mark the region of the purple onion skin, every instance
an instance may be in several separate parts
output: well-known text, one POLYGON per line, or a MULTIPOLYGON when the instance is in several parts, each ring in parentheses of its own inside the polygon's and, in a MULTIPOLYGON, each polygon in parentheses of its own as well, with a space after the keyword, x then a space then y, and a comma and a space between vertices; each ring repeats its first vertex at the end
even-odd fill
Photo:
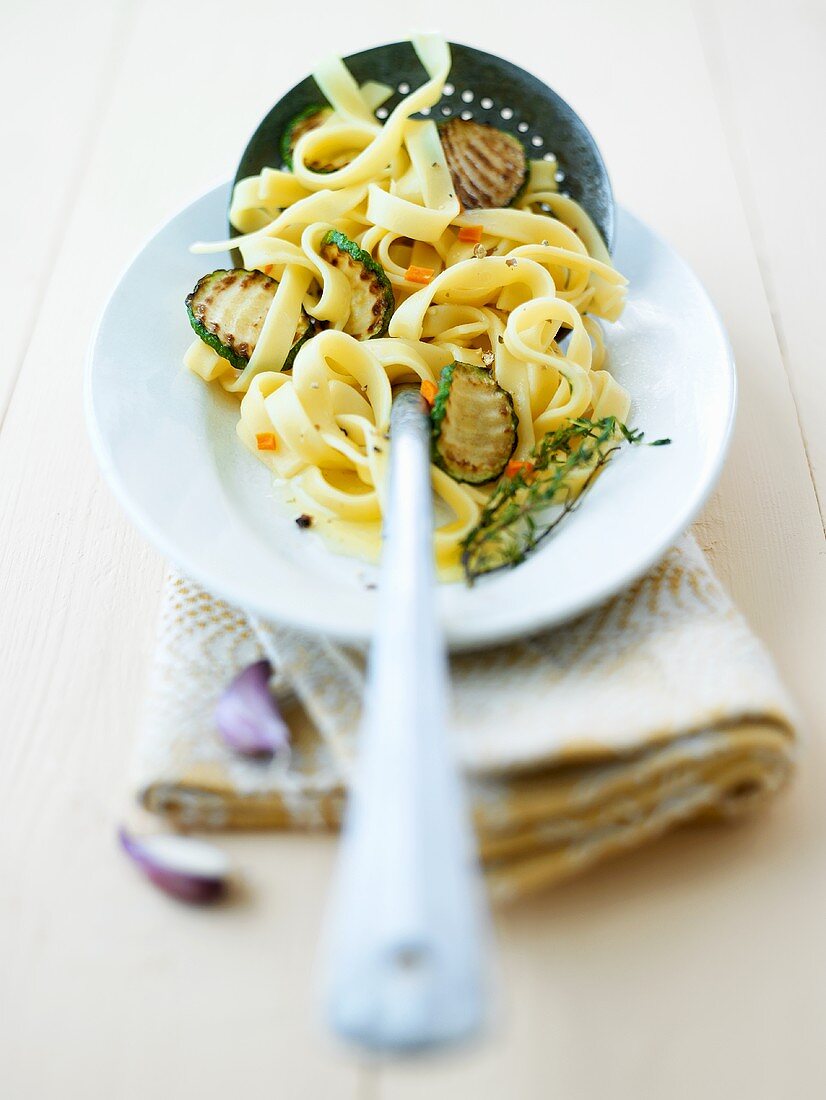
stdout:
POLYGON ((189 904, 200 905, 209 905, 226 897, 228 886, 226 878, 195 875, 169 869, 154 861, 139 840, 129 835, 125 829, 121 828, 118 833, 121 846, 133 861, 158 888, 175 899, 189 904))
POLYGON ((243 755, 268 759, 289 747, 289 730, 268 687, 272 669, 268 660, 264 659, 249 666, 236 676, 222 694, 215 708, 215 722, 224 742, 235 751, 243 755))

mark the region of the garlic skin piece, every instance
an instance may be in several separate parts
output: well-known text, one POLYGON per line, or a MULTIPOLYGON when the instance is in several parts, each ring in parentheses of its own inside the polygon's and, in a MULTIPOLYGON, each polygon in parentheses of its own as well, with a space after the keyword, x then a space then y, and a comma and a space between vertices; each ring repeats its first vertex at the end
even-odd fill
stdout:
POLYGON ((124 827, 119 832, 120 845, 139 869, 160 889, 177 900, 192 904, 207 904, 215 902, 226 895, 229 881, 230 867, 226 856, 216 846, 190 837, 176 834, 157 834, 141 837, 132 836, 124 827))
POLYGON ((215 722, 224 742, 236 752, 253 757, 270 758, 276 754, 289 752, 289 731, 269 686, 272 670, 270 663, 265 659, 249 666, 236 676, 222 694, 215 708, 215 722))

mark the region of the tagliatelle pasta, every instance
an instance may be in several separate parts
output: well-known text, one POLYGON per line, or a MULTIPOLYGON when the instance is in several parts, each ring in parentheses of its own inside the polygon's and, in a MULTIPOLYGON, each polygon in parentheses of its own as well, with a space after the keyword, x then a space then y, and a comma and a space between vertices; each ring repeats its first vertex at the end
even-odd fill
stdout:
MULTIPOLYGON (((523 466, 544 436, 578 418, 626 420, 631 398, 609 373, 599 320, 616 321, 623 308, 626 286, 590 218, 572 199, 558 193, 553 161, 531 162, 524 187, 509 208, 462 210, 436 123, 413 115, 438 103, 450 69, 450 51, 442 38, 428 34, 412 40, 429 79, 400 101, 381 125, 374 112, 392 90, 376 82, 359 87, 340 59, 328 60, 313 74, 331 109, 320 123, 300 134, 292 151, 292 169, 269 168, 236 184, 229 217, 241 235, 233 240, 192 246, 200 254, 239 248, 247 272, 262 272, 278 285, 256 276, 271 298, 253 350, 231 361, 202 338, 193 341, 184 364, 207 382, 216 382, 241 398, 238 435, 251 452, 270 468, 285 497, 313 517, 314 525, 343 549, 374 560, 379 551, 392 387, 407 382, 438 384, 442 370, 454 361, 485 369, 511 399, 517 424, 514 460, 523 466), (360 340, 354 317, 366 308, 371 268, 355 284, 329 251, 332 230, 369 257, 392 289, 394 310, 385 335, 360 340), (341 164, 327 172, 310 166, 341 164)), ((439 503, 433 543, 442 575, 455 574, 464 540, 478 522, 493 485, 466 484, 433 465, 433 488, 439 503)))

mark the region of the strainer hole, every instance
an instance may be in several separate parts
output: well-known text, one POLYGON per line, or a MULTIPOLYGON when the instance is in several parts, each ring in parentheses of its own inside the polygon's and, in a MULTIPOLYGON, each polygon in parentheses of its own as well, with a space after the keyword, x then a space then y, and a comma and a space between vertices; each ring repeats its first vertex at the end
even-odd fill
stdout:
POLYGON ((518 123, 517 128, 520 133, 525 133, 529 128, 529 124, 523 121, 518 123))
POLYGON ((552 161, 556 160, 555 154, 551 152, 546 152, 542 158, 546 161, 552 161))
POLYGON ((443 116, 448 116, 452 114, 452 108, 448 105, 443 105, 441 108, 441 112, 443 116))
POLYGON ((431 107, 423 107, 419 113, 426 116, 429 115, 431 111, 431 107))
POLYGON ((556 182, 560 182, 564 181, 565 177, 565 173, 561 170, 557 170, 554 177, 556 182))
POLYGON ((511 107, 503 107, 500 111, 500 115, 503 119, 508 120, 512 118, 514 113, 511 107))
POLYGON ((388 116, 388 108, 381 106, 376 111, 376 116, 380 119, 386 119, 388 116))
POLYGON ((443 94, 446 96, 450 96, 454 94, 455 89, 453 85, 449 83, 445 83, 443 87, 443 94))
POLYGON ((473 101, 474 97, 474 93, 470 90, 466 89, 461 94, 461 98, 465 103, 469 103, 473 101))
POLYGON ((544 143, 544 139, 539 135, 534 135, 531 139, 531 144, 535 147, 541 147, 544 143))
POLYGON ((407 95, 410 91, 410 85, 406 82, 401 82, 398 86, 398 92, 403 95, 407 95))
POLYGON ((493 105, 493 100, 489 97, 483 97, 480 102, 481 107, 486 110, 489 110, 493 105))
POLYGON ((463 110, 460 117, 466 121, 473 119, 473 112, 469 110, 463 110))

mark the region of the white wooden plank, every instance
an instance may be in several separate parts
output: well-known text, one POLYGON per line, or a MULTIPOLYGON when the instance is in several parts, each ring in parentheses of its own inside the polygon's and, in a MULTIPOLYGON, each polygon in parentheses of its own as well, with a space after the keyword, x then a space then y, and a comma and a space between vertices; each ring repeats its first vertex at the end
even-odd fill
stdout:
MULTIPOLYGON (((164 565, 130 528, 98 476, 86 439, 82 415, 81 368, 93 322, 113 281, 143 238, 189 196, 229 173, 244 132, 261 110, 230 75, 220 4, 141 6, 103 122, 84 168, 83 185, 40 307, 38 320, 0 438, 0 512, 3 516, 0 709, 3 716, 0 773, 5 820, 15 824, 0 837, 1 1015, 9 1024, 0 1036, 3 1092, 11 1096, 81 1095, 97 1100, 165 1095, 212 1097, 274 1089, 289 1097, 362 1096, 369 1085, 359 1065, 327 1046, 317 1030, 311 975, 332 850, 331 844, 307 839, 239 838, 227 843, 253 886, 245 904, 209 914, 180 910, 147 887, 118 852, 113 833, 126 808, 125 775, 164 565), (227 81, 224 122, 192 108, 211 76, 227 81)), ((254 17, 265 22, 272 7, 260 5, 254 17)))
MULTIPOLYGON (((826 957, 822 940, 826 819, 817 791, 826 780, 826 755, 820 745, 811 745, 802 781, 772 815, 734 832, 699 830, 673 838, 499 918, 504 983, 501 1027, 491 1042, 474 1054, 384 1073, 383 1100, 469 1096, 559 1096, 575 1100, 604 1096, 651 1100, 820 1094, 826 1084, 825 1060, 808 1039, 806 1021, 823 1016, 826 957)), ((824 577, 820 524, 792 402, 697 32, 688 4, 589 4, 567 5, 556 30, 520 43, 520 56, 582 110, 604 149, 619 198, 652 223, 686 256, 706 283, 729 328, 740 368, 742 403, 727 474, 698 528, 729 588, 769 642, 808 715, 822 713, 824 577)), ((476 21, 495 49, 500 28, 491 19, 476 21)), ((762 31, 749 19, 751 37, 762 31)))
POLYGON ((85 159, 94 136, 102 102, 112 82, 128 17, 128 4, 122 0, 103 5, 66 5, 47 0, 32 0, 26 3, 3 5, 0 14, 0 39, 3 43, 3 63, 0 67, 0 147, 5 151, 2 184, 4 261, 0 270, 0 292, 6 329, 0 361, 0 422, 5 412, 55 257, 60 248, 66 221, 76 198, 85 159))
POLYGON ((823 516, 826 505, 826 434, 823 429, 826 406, 821 336, 823 247, 826 240, 826 205, 823 198, 823 181, 826 176, 826 148, 821 137, 821 118, 826 100, 826 6, 801 0, 734 0, 724 5, 697 0, 697 12, 704 34, 708 62, 721 105, 721 114, 733 155, 734 165, 752 231, 783 357, 790 378, 823 516))

